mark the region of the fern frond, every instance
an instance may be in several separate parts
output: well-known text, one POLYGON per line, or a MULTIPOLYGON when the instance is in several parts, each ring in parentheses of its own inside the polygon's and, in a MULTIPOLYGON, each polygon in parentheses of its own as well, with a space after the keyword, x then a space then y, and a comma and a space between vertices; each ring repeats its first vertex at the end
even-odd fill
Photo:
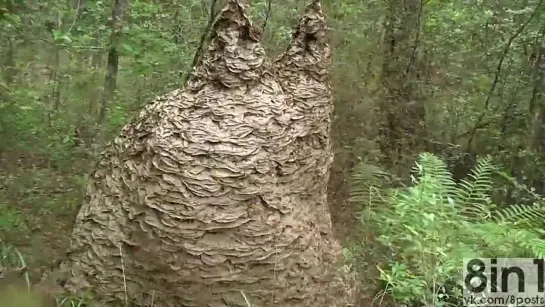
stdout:
POLYGON ((542 239, 543 233, 524 228, 519 228, 509 222, 488 222, 479 224, 473 224, 472 228, 476 238, 481 238, 483 245, 477 249, 479 250, 493 252, 489 254, 483 256, 506 257, 536 257, 541 258, 545 256, 545 240, 542 239))
POLYGON ((515 204, 501 209, 494 212, 493 219, 499 222, 514 222, 527 221, 531 224, 542 223, 545 221, 545 207, 537 203, 531 206, 515 204))
POLYGON ((533 238, 529 240, 524 242, 520 242, 523 244, 526 242, 525 247, 533 252, 533 256, 537 258, 545 258, 545 240, 544 240, 540 238, 533 238))
POLYGON ((520 246, 527 251, 526 255, 512 255, 515 256, 532 256, 538 258, 545 258, 545 240, 541 239, 538 234, 528 230, 524 229, 514 229, 511 234, 513 244, 514 243, 518 243, 519 247, 520 246))
POLYGON ((382 194, 387 194, 382 188, 389 178, 389 174, 377 166, 361 162, 356 165, 354 173, 352 175, 352 179, 350 183, 350 196, 348 201, 366 205, 385 203, 389 201, 388 197, 382 194))
POLYGON ((486 157, 484 158, 478 159, 477 164, 469 175, 469 179, 465 178, 461 180, 461 181, 456 189, 456 199, 458 204, 464 208, 464 212, 471 218, 475 218, 479 219, 489 217, 491 204, 490 199, 490 193, 493 186, 492 175, 495 170, 495 168, 490 157, 486 157))
POLYGON ((424 185, 431 183, 428 181, 432 180, 434 184, 433 191, 442 197, 452 197, 455 186, 455 183, 450 172, 447 167, 446 163, 433 154, 429 153, 421 153, 416 164, 413 168, 413 172, 418 176, 415 181, 416 184, 424 185))

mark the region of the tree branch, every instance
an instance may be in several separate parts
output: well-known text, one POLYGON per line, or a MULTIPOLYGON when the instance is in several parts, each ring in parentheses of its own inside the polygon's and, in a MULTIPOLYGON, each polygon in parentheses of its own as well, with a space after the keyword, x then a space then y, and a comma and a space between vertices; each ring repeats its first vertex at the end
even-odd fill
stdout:
POLYGON ((530 16, 517 30, 509 39, 506 44, 503 51, 500 59, 496 68, 495 76, 487 95, 485 103, 484 109, 478 118, 473 129, 469 133, 468 145, 466 146, 470 149, 474 139, 477 131, 482 121, 486 115, 490 102, 492 96, 495 90, 500 78, 503 63, 509 52, 511 46, 513 42, 523 31, 526 27, 533 19, 537 14, 544 0, 540 0, 539 2, 530 16))
POLYGON ((215 12, 215 8, 217 0, 212 0, 208 16, 208 22, 205 29, 202 34, 200 40, 199 45, 194 55, 190 69, 184 79, 183 84, 185 85, 188 81, 191 75, 194 68, 197 64, 201 57, 204 47, 207 38, 216 18, 218 13, 215 12))

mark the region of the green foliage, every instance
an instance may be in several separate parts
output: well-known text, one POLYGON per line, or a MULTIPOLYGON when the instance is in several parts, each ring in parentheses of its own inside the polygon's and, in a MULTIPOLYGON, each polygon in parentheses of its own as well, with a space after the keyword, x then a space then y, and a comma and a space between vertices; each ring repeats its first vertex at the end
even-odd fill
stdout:
MULTIPOLYGON (((372 232, 376 237, 375 242, 366 244, 379 244, 379 249, 367 249, 371 251, 382 250, 384 259, 379 265, 380 277, 386 285, 385 291, 391 294, 394 300, 404 303, 419 302, 427 306, 442 306, 446 300, 445 293, 438 290, 441 286, 452 282, 461 276, 462 259, 466 257, 520 257, 524 256, 541 257, 545 256, 545 240, 542 239, 544 232, 533 227, 532 223, 542 223, 545 208, 541 205, 527 206, 515 205, 499 210, 490 202, 490 194, 493 188, 492 178, 496 169, 489 158, 480 159, 468 177, 456 185, 444 162, 432 154, 424 153, 420 157, 414 169, 413 186, 398 189, 386 195, 388 202, 369 203, 358 197, 371 186, 376 186, 377 178, 374 173, 381 174, 368 167, 361 167, 360 172, 371 170, 375 172, 355 176, 355 178, 375 178, 364 183, 355 179, 354 186, 355 201, 359 201, 370 213, 366 214, 363 223, 364 232, 372 232)), ((459 294, 447 293, 454 296, 459 294)))

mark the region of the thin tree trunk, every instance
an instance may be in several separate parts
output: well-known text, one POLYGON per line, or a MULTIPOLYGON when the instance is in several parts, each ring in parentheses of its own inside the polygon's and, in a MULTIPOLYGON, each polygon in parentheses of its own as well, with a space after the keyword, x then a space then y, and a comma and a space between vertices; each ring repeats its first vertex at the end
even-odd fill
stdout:
POLYGON ((16 74, 15 63, 15 53, 12 39, 8 37, 7 39, 8 47, 5 53, 5 58, 2 64, 2 72, 3 84, 4 85, 0 84, 0 105, 14 102, 10 98, 10 93, 11 91, 10 86, 14 83, 16 74))
POLYGON ((58 73, 60 65, 60 60, 59 51, 60 47, 55 44, 53 47, 54 57, 52 61, 51 65, 49 65, 50 72, 49 79, 49 86, 51 87, 51 91, 48 99, 50 111, 47 114, 47 121, 48 125, 51 125, 52 119, 52 113, 57 111, 59 107, 60 103, 60 94, 58 91, 58 73))
POLYGON ((14 82, 15 78, 15 59, 14 61, 15 54, 13 41, 12 39, 8 37, 7 40, 8 46, 3 65, 3 77, 6 87, 10 85, 14 82))
POLYGON ((545 123, 545 39, 542 44, 537 49, 536 60, 534 66, 534 86, 533 93, 530 104, 531 128, 530 139, 531 148, 541 153, 545 148, 544 131, 543 127, 545 123))
POLYGON ((114 0, 110 23, 111 32, 109 40, 108 49, 107 69, 105 77, 103 94, 97 123, 98 127, 98 133, 97 140, 99 147, 103 144, 107 127, 107 119, 108 107, 110 106, 114 99, 117 86, 117 80, 119 61, 118 45, 120 42, 122 34, 125 1, 127 1, 127 7, 128 5, 128 0, 114 0))
MULTIPOLYGON (((545 150, 545 87, 545 26, 540 33, 540 42, 538 39, 535 49, 535 60, 533 63, 532 78, 533 76, 533 91, 529 106, 529 137, 527 142, 532 154, 527 157, 526 163, 532 163, 526 165, 532 165, 536 163, 541 164, 545 158, 544 150, 545 150)), ((538 193, 542 193, 545 189, 545 185, 541 179, 542 175, 538 168, 532 168, 524 171, 529 183, 532 187, 537 189, 538 193)))
MULTIPOLYGON (((15 57, 15 52, 14 41, 12 37, 8 34, 6 38, 1 38, 7 40, 7 50, 3 57, 5 57, 2 64, 3 66, 3 78, 4 82, 8 89, 11 84, 15 81, 16 70, 15 57)), ((7 4, 7 8, 10 12, 14 12, 15 8, 12 2, 8 1, 7 4)))
POLYGON ((59 74, 58 72, 60 68, 60 47, 56 45, 55 46, 55 55, 54 76, 53 80, 52 99, 53 103, 55 112, 59 110, 60 106, 60 87, 59 74))

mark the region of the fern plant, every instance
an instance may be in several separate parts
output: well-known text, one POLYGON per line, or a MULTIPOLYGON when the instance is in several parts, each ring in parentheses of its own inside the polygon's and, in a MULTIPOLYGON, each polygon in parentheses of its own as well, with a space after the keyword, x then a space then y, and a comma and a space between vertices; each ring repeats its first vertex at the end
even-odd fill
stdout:
POLYGON ((493 187, 492 176, 495 170, 495 168, 491 161, 490 156, 477 160, 477 164, 468 176, 470 178, 464 178, 453 190, 456 204, 462 207, 466 218, 478 221, 490 218, 491 216, 491 211, 494 207, 490 199, 490 193, 493 187))
POLYGON ((381 280, 386 284, 385 290, 391 294, 394 300, 407 304, 415 301, 426 306, 443 306, 456 301, 459 292, 441 290, 445 285, 458 283, 461 276, 462 259, 466 257, 513 257, 530 256, 543 257, 545 250, 544 232, 532 226, 543 221, 545 211, 542 205, 527 206, 513 205, 499 210, 491 200, 490 195, 493 189, 493 177, 497 171, 489 157, 480 159, 468 177, 456 185, 445 163, 432 154, 422 153, 413 170, 413 186, 394 190, 385 190, 380 187, 381 179, 387 176, 377 168, 362 166, 358 171, 370 171, 365 174, 355 175, 352 189, 353 199, 366 207, 362 222, 364 232, 373 233, 374 242, 363 242, 367 246, 379 244, 379 248, 366 248, 374 253, 379 249, 383 253, 380 258, 385 260, 378 266, 381 280))

